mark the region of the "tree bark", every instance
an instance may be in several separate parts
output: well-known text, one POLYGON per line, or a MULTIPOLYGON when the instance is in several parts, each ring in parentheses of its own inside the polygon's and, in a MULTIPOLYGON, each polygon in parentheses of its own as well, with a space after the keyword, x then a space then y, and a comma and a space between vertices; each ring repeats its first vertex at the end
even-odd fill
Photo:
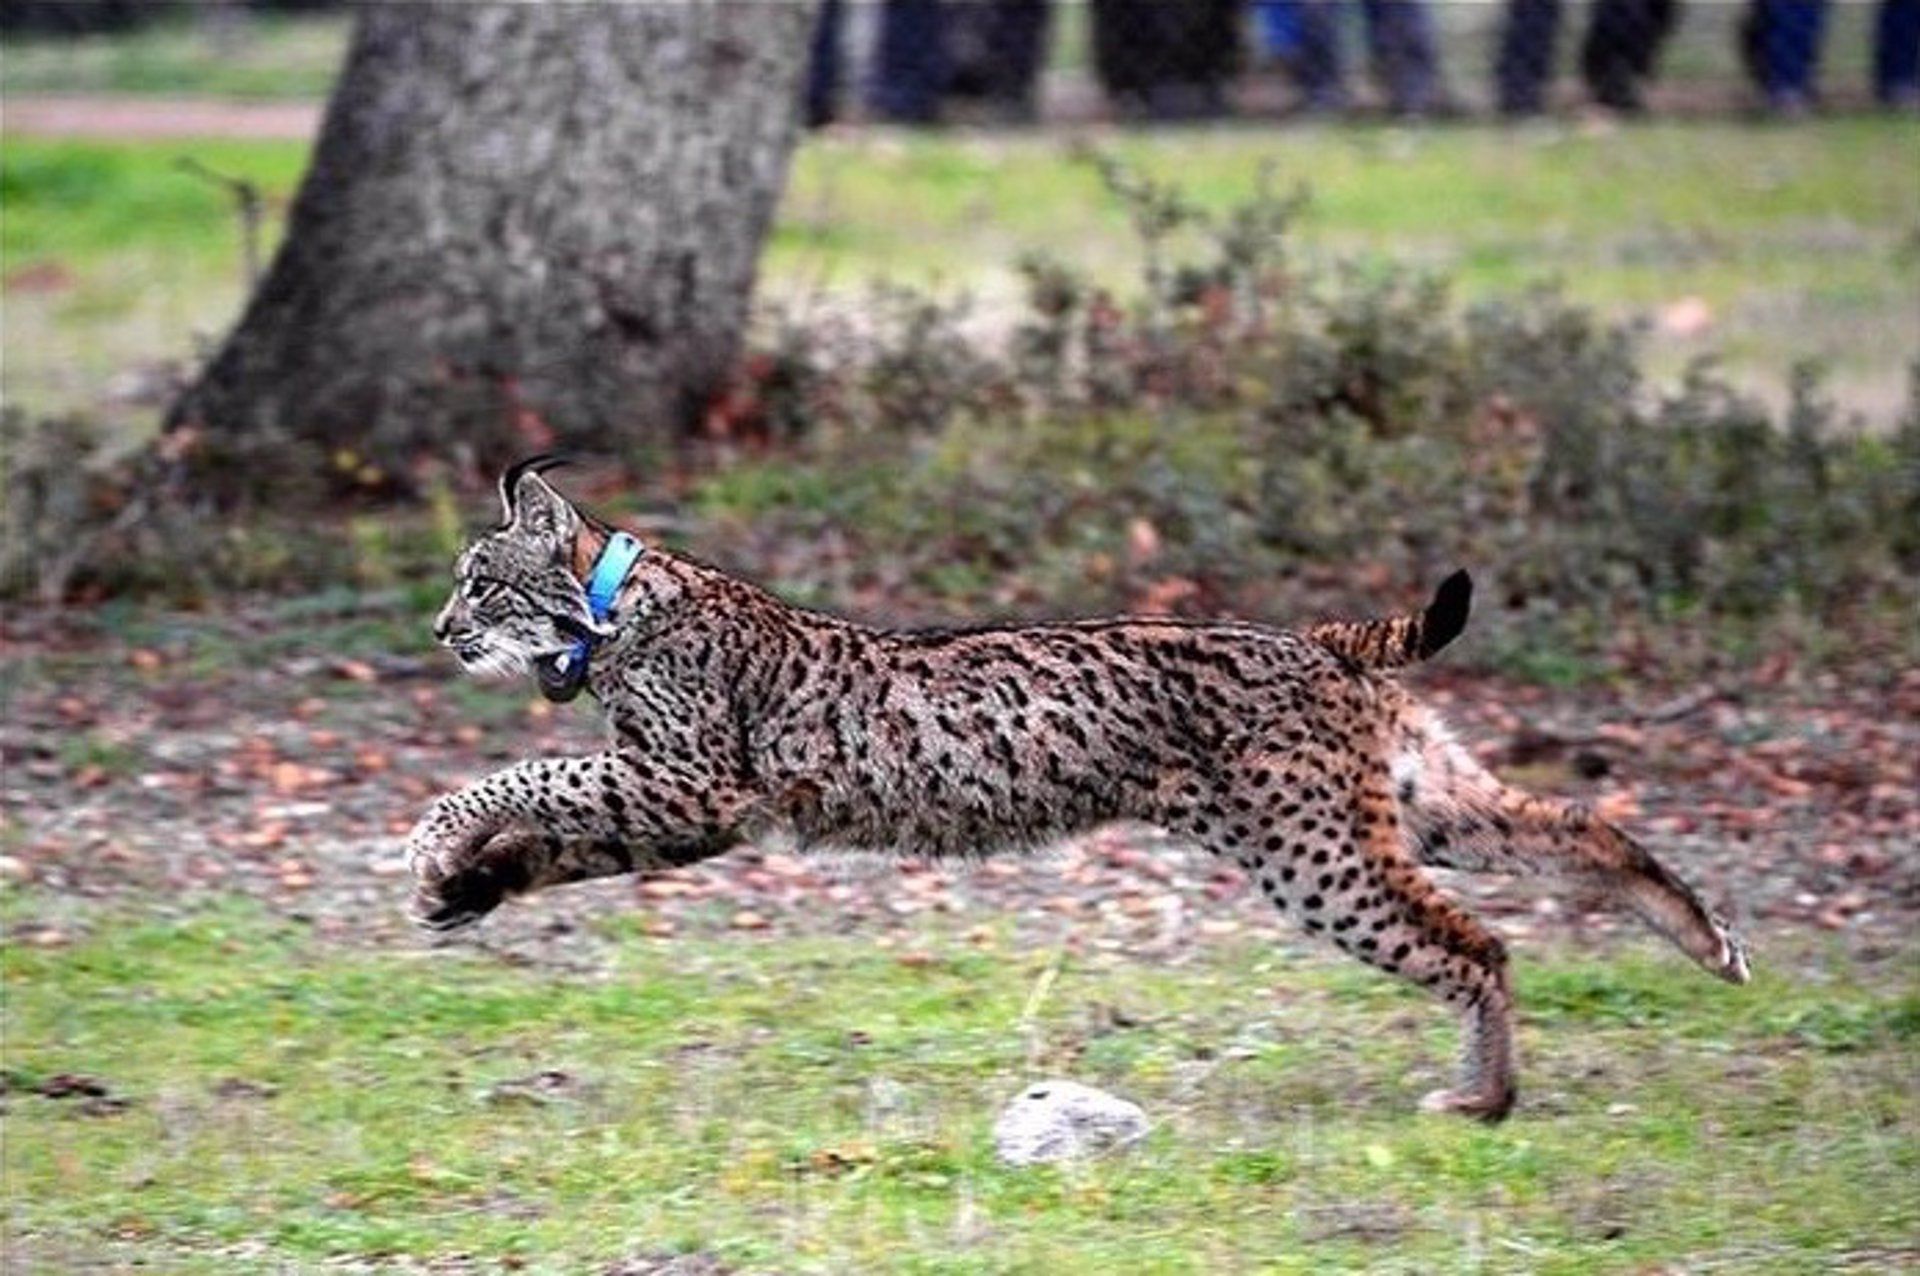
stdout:
POLYGON ((713 2, 457 3, 383 3, 364 8, 280 250, 233 333, 170 414, 170 426, 196 426, 259 457, 277 446, 367 483, 402 484, 428 456, 487 466, 546 443, 618 454, 692 426, 734 359, 760 252, 794 146, 813 5, 713 2))

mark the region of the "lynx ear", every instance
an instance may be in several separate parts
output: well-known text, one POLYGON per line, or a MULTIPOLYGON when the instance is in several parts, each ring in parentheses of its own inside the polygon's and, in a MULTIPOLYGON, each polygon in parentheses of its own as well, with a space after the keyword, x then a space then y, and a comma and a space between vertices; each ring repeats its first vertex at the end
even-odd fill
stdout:
POLYGON ((540 471, 564 463, 556 457, 539 457, 515 466, 501 478, 501 492, 507 525, 527 535, 552 537, 559 540, 569 540, 578 527, 578 515, 569 502, 540 477, 540 471))
POLYGON ((523 478, 535 476, 568 463, 567 458, 556 454, 540 454, 522 460, 507 468, 500 477, 498 490, 502 505, 501 525, 503 529, 516 521, 519 511, 518 493, 523 478))

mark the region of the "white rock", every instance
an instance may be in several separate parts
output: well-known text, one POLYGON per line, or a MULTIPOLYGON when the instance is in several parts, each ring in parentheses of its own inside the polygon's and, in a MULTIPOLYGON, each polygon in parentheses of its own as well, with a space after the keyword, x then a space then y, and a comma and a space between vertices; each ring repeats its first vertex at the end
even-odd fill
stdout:
POLYGON ((994 1125, 996 1153, 1004 1163, 1021 1166, 1072 1159, 1131 1143, 1142 1137, 1150 1127, 1146 1114, 1139 1106, 1078 1082, 1051 1080, 1031 1084, 1010 1102, 994 1125))

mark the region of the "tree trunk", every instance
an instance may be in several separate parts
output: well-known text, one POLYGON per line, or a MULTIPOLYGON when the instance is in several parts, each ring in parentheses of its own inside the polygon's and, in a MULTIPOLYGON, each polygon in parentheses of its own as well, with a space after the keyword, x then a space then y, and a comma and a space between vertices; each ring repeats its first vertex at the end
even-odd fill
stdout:
POLYGON ((248 456, 288 457, 364 483, 405 485, 417 462, 433 457, 486 466, 546 444, 620 453, 692 426, 734 359, 762 245, 793 149, 813 7, 806 3, 459 3, 376 3, 363 10, 282 246, 236 329, 169 418, 248 456))

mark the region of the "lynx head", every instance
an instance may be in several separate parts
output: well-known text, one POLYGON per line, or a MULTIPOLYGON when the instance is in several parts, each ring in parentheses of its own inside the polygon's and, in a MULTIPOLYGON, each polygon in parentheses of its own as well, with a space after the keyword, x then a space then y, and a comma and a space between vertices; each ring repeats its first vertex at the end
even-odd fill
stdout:
POLYGON ((454 652, 467 672, 486 678, 504 678, 531 671, 550 698, 566 698, 578 690, 585 667, 566 658, 580 639, 606 636, 592 617, 585 587, 574 571, 574 547, 585 518, 539 475, 561 462, 552 457, 538 457, 511 467, 500 479, 503 524, 471 544, 456 561, 454 592, 433 623, 436 638, 454 652))

